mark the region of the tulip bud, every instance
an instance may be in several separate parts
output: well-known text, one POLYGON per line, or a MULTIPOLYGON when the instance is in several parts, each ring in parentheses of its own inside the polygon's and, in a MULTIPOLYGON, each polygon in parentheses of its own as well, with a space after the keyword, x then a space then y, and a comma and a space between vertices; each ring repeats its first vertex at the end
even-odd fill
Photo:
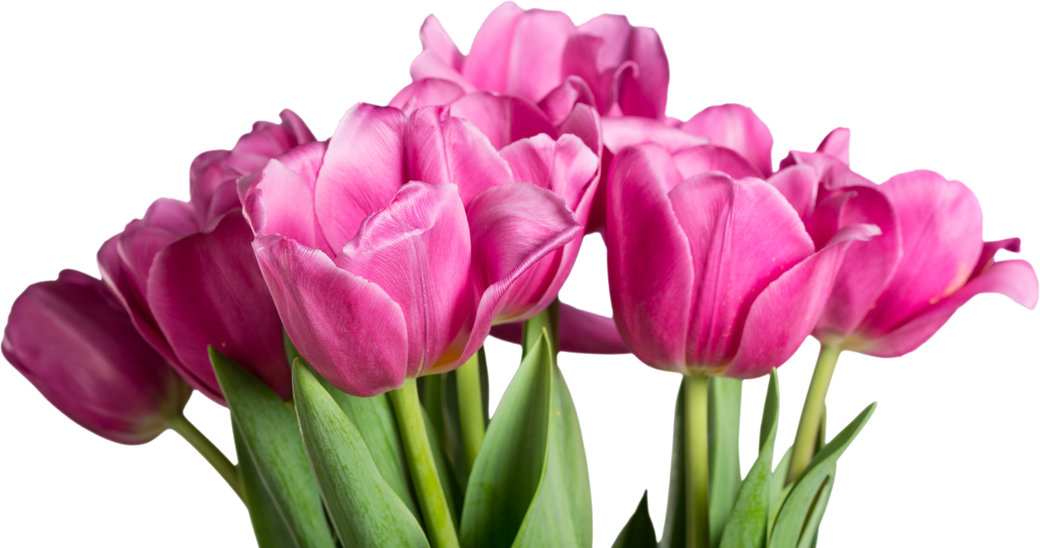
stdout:
POLYGON ((191 389, 173 370, 165 359, 152 348, 137 331, 125 310, 101 281, 74 270, 63 270, 56 281, 42 282, 29 286, 14 303, 4 332, 2 354, 56 407, 78 424, 107 439, 124 444, 139 444, 148 442, 164 431, 170 418, 179 415, 191 394, 191 389))

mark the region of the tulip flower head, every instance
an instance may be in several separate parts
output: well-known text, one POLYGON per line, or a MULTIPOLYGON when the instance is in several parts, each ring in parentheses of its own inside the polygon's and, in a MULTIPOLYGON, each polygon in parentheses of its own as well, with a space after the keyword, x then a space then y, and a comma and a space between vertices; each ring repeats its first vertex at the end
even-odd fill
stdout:
POLYGON ((4 332, 2 351, 7 360, 27 378, 54 406, 83 427, 109 440, 126 444, 146 443, 164 431, 170 418, 180 414, 192 391, 174 371, 163 356, 156 352, 139 334, 122 306, 101 281, 74 270, 64 270, 55 281, 41 282, 28 287, 15 301, 4 332))

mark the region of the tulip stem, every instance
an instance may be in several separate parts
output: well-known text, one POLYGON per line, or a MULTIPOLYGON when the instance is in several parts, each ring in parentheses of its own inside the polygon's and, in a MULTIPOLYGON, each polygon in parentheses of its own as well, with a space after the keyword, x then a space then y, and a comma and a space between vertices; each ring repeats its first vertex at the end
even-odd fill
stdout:
POLYGON ((686 548, 710 548, 709 514, 709 452, 708 429, 708 376, 693 374, 684 376, 683 380, 684 400, 685 486, 686 548))
POLYGON ((418 397, 417 385, 415 379, 406 379, 401 388, 390 392, 402 437, 411 475, 415 486, 426 527, 433 548, 459 548, 459 543, 454 524, 435 464, 432 448, 426 430, 422 407, 418 397))
POLYGON ((168 427, 179 434, 201 454, 223 478, 239 497, 245 502, 238 473, 235 465, 200 431, 182 414, 177 414, 169 420, 168 427))
POLYGON ((463 365, 456 370, 457 391, 462 441, 467 470, 471 470, 483 441, 485 433, 483 398, 481 387, 479 356, 479 352, 472 355, 463 365))
POLYGON ((820 433, 825 411, 825 400, 838 358, 842 349, 838 346, 822 345, 803 407, 795 440, 786 483, 791 484, 798 480, 810 464, 814 455, 820 444, 820 433))

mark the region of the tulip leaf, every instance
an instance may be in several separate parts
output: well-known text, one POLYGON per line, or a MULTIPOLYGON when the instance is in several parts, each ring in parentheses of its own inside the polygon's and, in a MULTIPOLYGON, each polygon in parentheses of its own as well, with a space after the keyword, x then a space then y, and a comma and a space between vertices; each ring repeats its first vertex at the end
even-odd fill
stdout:
POLYGON ((250 454, 236 424, 232 420, 232 427, 237 452, 239 476, 254 532, 259 548, 279 548, 297 546, 293 537, 262 481, 253 458, 250 454))
POLYGON ((815 503, 823 499, 823 490, 834 474, 836 462, 862 429, 876 408, 876 403, 872 403, 817 453, 800 479, 795 482, 778 515, 770 539, 770 548, 797 548, 804 531, 809 531, 809 537, 816 533, 807 529, 815 503))
POLYGON ((635 512, 626 524, 612 545, 612 548, 656 548, 657 544, 656 533, 648 511, 647 491, 645 491, 635 512))
POLYGON ((323 388, 319 380, 297 359, 293 366, 293 393, 306 452, 334 527, 344 546, 371 547, 393 546, 410 547, 429 547, 422 528, 412 512, 381 475, 361 434, 332 396, 323 388))
POLYGON ((773 368, 770 378, 760 432, 760 445, 758 457, 740 487, 721 538, 721 548, 763 548, 766 543, 771 489, 772 467, 776 434, 778 424, 779 402, 778 376, 773 368))
POLYGON ((806 522, 805 527, 798 544, 798 548, 811 548, 815 547, 818 534, 818 530, 828 503, 833 488, 835 475, 834 470, 825 482, 821 490, 817 499, 814 503, 812 509, 806 522))
POLYGON ((793 451, 793 447, 789 447, 773 472, 770 488, 769 519, 768 518, 767 536, 771 535, 772 530, 777 516, 783 504, 794 485, 786 485, 786 479, 793 451))
POLYGON ((211 361, 222 391, 230 408, 232 417, 251 456, 264 486, 299 547, 333 547, 335 543, 327 523, 319 492, 308 463, 296 417, 291 406, 253 375, 210 346, 209 351, 211 361))
POLYGON ((461 529, 461 543, 464 548, 526 546, 591 546, 591 495, 584 449, 579 424, 570 394, 562 375, 555 366, 547 336, 545 331, 528 352, 506 390, 488 427, 485 438, 474 464, 465 495, 461 529))

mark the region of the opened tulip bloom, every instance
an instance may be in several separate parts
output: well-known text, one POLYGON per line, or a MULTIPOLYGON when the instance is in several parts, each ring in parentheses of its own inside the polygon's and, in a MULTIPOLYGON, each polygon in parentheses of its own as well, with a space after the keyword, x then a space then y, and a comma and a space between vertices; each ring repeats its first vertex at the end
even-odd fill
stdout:
POLYGON ((156 200, 142 219, 131 221, 122 232, 104 243, 97 256, 103 277, 127 309, 142 335, 163 355, 192 386, 217 401, 224 401, 208 358, 207 346, 213 346, 249 369, 284 398, 291 398, 291 372, 285 358, 279 318, 251 249, 252 233, 242 214, 234 181, 262 167, 270 158, 314 138, 301 120, 289 111, 282 112, 283 124, 257 123, 251 133, 243 136, 233 150, 205 152, 191 165, 191 203, 168 199, 156 200))
POLYGON ((454 369, 479 349, 493 323, 523 320, 550 304, 573 264, 573 251, 566 246, 583 230, 576 216, 586 209, 596 180, 597 158, 578 138, 568 134, 555 141, 544 135, 518 141, 498 151, 471 122, 450 116, 444 107, 423 107, 408 116, 396 108, 360 104, 346 114, 329 142, 304 145, 270 162, 260 173, 240 181, 239 189, 247 216, 255 232, 254 250, 289 336, 309 363, 340 390, 366 397, 400 387, 406 379, 454 369))
POLYGON ((5 329, 2 347, 4 356, 56 407, 81 426, 107 439, 126 444, 141 444, 149 441, 167 429, 170 419, 179 416, 191 393, 191 389, 174 371, 163 356, 158 353, 139 335, 122 306, 101 281, 77 271, 64 270, 55 281, 41 282, 28 287, 14 303, 5 329))

